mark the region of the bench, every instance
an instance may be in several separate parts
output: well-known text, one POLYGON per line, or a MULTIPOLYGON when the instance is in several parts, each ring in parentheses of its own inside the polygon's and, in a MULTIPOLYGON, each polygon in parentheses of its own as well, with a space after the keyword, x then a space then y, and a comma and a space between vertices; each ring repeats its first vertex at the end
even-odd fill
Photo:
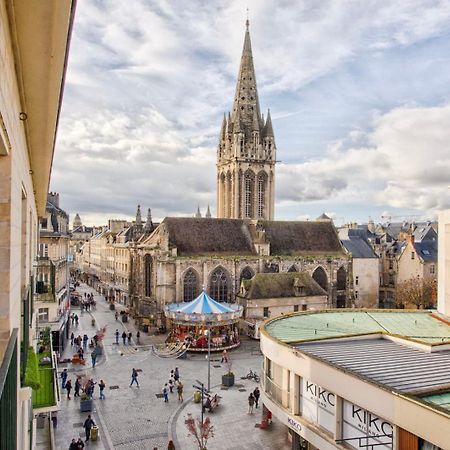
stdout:
POLYGON ((203 411, 207 410, 212 413, 214 410, 215 409, 219 406, 221 397, 216 394, 211 398, 209 395, 206 401, 203 406, 203 411))

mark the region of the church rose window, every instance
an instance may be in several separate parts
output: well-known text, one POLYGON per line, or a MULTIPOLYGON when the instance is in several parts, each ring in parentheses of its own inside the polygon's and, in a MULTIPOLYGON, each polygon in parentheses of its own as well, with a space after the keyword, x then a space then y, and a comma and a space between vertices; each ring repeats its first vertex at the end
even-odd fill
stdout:
POLYGON ((198 281, 196 273, 190 268, 186 273, 183 280, 183 299, 187 302, 191 301, 197 297, 198 293, 198 281))
POLYGON ((228 279, 224 268, 218 267, 220 268, 215 269, 211 275, 210 282, 210 294, 212 298, 220 302, 224 302, 228 301, 228 279))

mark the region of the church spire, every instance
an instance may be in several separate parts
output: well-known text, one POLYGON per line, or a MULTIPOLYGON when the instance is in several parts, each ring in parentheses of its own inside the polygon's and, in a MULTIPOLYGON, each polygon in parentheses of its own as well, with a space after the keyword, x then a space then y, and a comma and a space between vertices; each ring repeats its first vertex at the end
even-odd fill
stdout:
POLYGON ((264 135, 268 137, 274 137, 274 135, 271 118, 270 111, 270 109, 268 109, 268 111, 266 123, 264 129, 264 135))
POLYGON ((197 210, 197 211, 195 215, 195 218, 201 218, 202 216, 201 214, 199 204, 197 210))
POLYGON ((154 229, 153 223, 152 220, 151 209, 149 208, 148 207, 147 220, 144 227, 144 232, 149 233, 153 231, 154 229))
POLYGON ((211 216, 210 207, 208 203, 207 211, 205 217, 207 218, 211 218, 211 216))
POLYGON ((142 218, 141 214, 140 205, 138 205, 137 208, 135 224, 138 226, 142 226, 142 218))

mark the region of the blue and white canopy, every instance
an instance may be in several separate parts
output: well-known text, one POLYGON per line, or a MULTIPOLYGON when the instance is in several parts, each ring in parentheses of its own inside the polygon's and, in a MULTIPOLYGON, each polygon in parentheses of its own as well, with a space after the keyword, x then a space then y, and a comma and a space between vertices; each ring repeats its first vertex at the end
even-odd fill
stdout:
POLYGON ((165 310, 166 317, 177 321, 198 323, 199 322, 204 323, 227 322, 236 320, 240 318, 243 310, 242 306, 234 304, 227 304, 218 302, 213 299, 203 290, 199 296, 190 302, 176 303, 166 305, 165 310))

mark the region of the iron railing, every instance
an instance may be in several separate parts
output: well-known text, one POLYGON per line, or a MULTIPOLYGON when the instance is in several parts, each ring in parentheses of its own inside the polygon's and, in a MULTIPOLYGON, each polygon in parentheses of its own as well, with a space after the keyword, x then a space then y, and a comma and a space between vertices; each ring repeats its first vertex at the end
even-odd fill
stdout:
POLYGON ((17 449, 17 400, 18 396, 17 375, 17 352, 18 330, 14 328, 10 337, 7 348, 0 367, 0 449, 17 449))

